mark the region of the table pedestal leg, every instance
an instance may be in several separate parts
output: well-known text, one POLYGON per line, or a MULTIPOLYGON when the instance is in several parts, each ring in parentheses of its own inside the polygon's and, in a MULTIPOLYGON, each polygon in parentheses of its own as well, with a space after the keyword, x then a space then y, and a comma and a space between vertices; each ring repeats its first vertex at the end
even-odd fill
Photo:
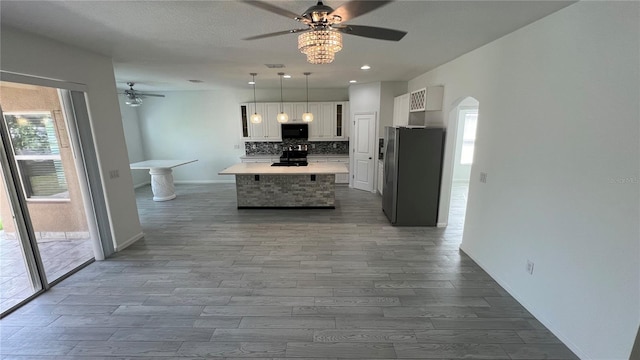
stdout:
POLYGON ((151 184, 153 195, 153 201, 167 201, 176 198, 175 190, 171 168, 153 168, 148 172, 151 176, 151 184))

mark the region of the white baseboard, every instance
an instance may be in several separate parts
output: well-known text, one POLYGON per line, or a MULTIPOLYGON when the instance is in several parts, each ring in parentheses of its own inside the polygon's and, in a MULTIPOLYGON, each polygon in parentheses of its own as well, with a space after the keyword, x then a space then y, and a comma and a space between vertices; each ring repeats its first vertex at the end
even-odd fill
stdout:
POLYGON ((437 222, 436 227, 440 228, 447 227, 448 223, 440 222, 442 223, 438 223, 437 222))
POLYGON ((177 180, 173 182, 176 184, 219 184, 217 183, 224 184, 228 184, 235 183, 235 179, 232 179, 228 180, 177 180))
POLYGON ((556 328, 554 323, 540 314, 533 306, 526 301, 518 294, 502 279, 494 274, 486 265, 479 261, 466 250, 465 250, 461 244, 460 249, 475 262, 515 299, 540 322, 557 337, 572 351, 581 359, 592 359, 590 357, 566 336, 556 328))
POLYGON ((140 183, 138 184, 134 184, 134 189, 137 189, 142 187, 147 186, 151 184, 148 180, 147 182, 140 183))
POLYGON ((140 231, 140 233, 134 236, 123 243, 121 244, 117 244, 115 248, 115 252, 120 252, 140 239, 144 237, 144 233, 140 231))

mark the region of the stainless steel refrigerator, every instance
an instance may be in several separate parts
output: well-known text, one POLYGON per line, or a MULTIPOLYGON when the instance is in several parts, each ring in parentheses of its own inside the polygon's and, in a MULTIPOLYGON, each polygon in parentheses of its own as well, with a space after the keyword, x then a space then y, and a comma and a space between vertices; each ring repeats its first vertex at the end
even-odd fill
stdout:
POLYGON ((445 133, 445 128, 420 128, 386 127, 385 132, 384 177, 383 200, 382 204, 384 213, 393 225, 402 226, 436 226, 439 202, 445 133))

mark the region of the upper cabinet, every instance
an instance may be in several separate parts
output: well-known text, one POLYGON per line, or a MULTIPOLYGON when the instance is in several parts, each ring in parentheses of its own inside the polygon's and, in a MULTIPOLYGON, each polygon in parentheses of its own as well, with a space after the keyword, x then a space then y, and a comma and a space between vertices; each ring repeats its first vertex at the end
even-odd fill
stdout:
POLYGON ((280 125, 277 121, 277 115, 280 110, 280 103, 257 103, 254 110, 254 104, 240 104, 241 116, 242 136, 244 140, 263 141, 281 141, 281 129, 280 125), (262 116, 262 122, 257 124, 251 123, 249 120, 254 111, 262 116))
POLYGON ((306 112, 306 103, 284 103, 284 111, 288 114, 289 118, 289 122, 294 123, 302 123, 302 114, 306 112))
POLYGON ((432 86, 425 88, 412 91, 409 95, 409 112, 428 111, 441 111, 444 91, 444 86, 432 86))
POLYGON ((313 110, 310 103, 309 111, 313 113, 315 119, 310 123, 309 134, 309 141, 329 141, 344 140, 348 139, 348 102, 323 102, 314 104, 313 110))
MULTIPOLYGON (((302 114, 308 111, 313 114, 314 119, 309 125, 309 141, 336 141, 348 139, 348 119, 349 115, 348 102, 310 102, 307 108, 307 103, 284 103, 283 109, 290 117, 288 123, 302 123, 302 114)), ((255 109, 261 115, 263 120, 260 124, 252 124, 249 120, 254 111, 254 103, 240 104, 241 114, 242 137, 246 141, 281 141, 281 124, 277 122, 276 117, 280 110, 280 103, 257 103, 255 109)))

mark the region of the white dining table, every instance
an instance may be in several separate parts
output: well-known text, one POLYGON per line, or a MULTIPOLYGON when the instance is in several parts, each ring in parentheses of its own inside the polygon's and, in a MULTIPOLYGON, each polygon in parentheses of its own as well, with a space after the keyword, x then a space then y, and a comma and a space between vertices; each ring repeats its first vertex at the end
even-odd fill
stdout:
POLYGON ((189 160, 148 160, 129 164, 131 170, 149 170, 149 174, 151 175, 151 184, 154 201, 167 201, 176 198, 174 182, 172 172, 175 167, 198 161, 196 159, 189 160))

